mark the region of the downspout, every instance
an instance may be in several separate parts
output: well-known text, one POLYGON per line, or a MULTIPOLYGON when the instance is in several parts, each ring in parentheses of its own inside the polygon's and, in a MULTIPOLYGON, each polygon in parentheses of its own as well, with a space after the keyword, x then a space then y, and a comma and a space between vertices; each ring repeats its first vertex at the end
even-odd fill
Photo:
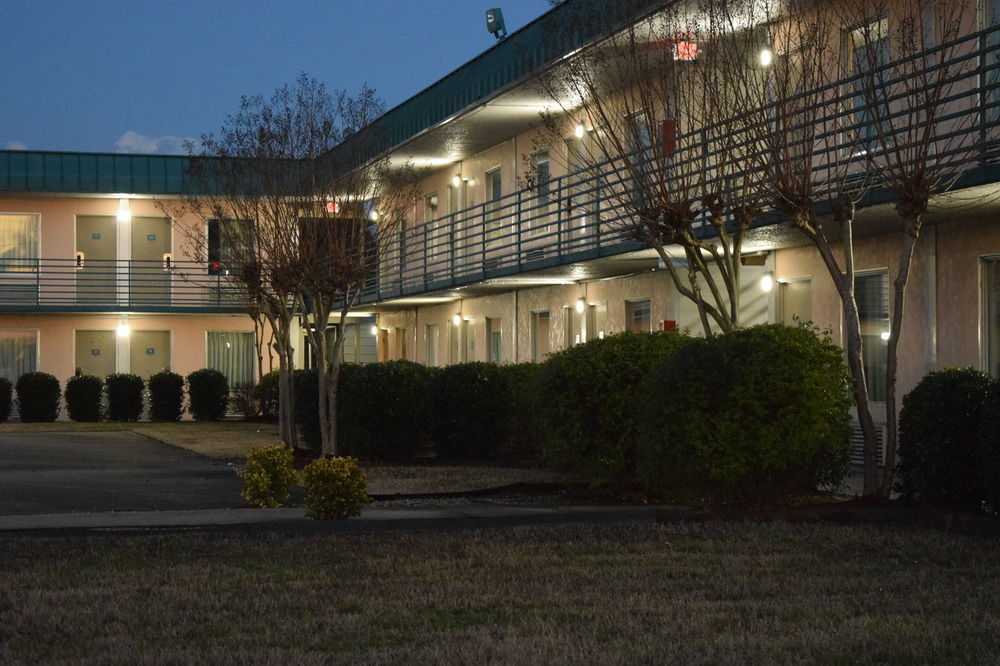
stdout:
POLYGON ((518 352, 519 348, 519 321, 518 298, 518 289, 514 288, 513 291, 513 305, 514 309, 513 316, 513 329, 514 333, 513 338, 513 363, 516 364, 519 362, 519 356, 518 352))

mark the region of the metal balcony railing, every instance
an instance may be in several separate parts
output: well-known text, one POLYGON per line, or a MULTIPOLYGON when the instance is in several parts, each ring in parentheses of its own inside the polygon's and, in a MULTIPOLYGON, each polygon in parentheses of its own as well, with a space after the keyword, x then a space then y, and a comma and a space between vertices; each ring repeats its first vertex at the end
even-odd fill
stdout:
POLYGON ((183 262, 51 259, 47 258, 0 258, 0 311, 9 312, 162 312, 215 313, 244 312, 244 300, 240 292, 225 275, 210 275, 206 266, 198 262, 183 262))
MULTIPOLYGON (((400 233, 396 247, 382 253, 378 275, 367 286, 360 302, 370 303, 478 282, 508 275, 642 249, 628 231, 628 212, 622 202, 638 174, 619 159, 549 180, 544 190, 524 190, 413 226, 400 233)), ((947 94, 938 104, 939 113, 930 160, 953 161, 955 171, 963 173, 955 185, 1000 181, 1000 27, 992 27, 910 57, 926 62, 925 72, 945 67, 952 73, 947 94), (954 54, 946 63, 937 62, 939 53, 954 54)), ((808 161, 815 176, 817 201, 834 194, 829 176, 830 164, 850 162, 838 186, 870 189, 868 203, 886 199, 890 196, 878 182, 879 159, 872 145, 859 145, 858 137, 871 135, 872 116, 855 88, 860 74, 782 102, 801 100, 797 114, 814 125, 813 159, 808 161)), ((756 120, 726 119, 726 127, 743 126, 735 140, 731 135, 721 142, 719 126, 703 128, 678 136, 667 177, 691 176, 694 169, 700 169, 709 186, 728 175, 712 168, 724 151, 736 151, 749 165, 765 156, 769 147, 761 145, 761 123, 773 123, 778 104, 753 115, 756 120)), ((912 82, 899 78, 901 60, 883 66, 888 116, 880 119, 901 135, 892 137, 902 147, 904 129, 899 121, 911 112, 905 95, 896 92, 912 82)), ((792 125, 781 130, 794 135, 804 127, 792 125)))

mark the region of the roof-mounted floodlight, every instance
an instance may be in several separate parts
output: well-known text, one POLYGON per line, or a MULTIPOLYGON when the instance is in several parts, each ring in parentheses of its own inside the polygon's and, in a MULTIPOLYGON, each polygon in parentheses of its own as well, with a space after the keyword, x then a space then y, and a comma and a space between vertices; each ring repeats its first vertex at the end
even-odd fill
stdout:
POLYGON ((501 8, 492 8, 487 10, 486 14, 487 26, 488 31, 495 36, 497 40, 503 39, 507 36, 507 32, 501 8))

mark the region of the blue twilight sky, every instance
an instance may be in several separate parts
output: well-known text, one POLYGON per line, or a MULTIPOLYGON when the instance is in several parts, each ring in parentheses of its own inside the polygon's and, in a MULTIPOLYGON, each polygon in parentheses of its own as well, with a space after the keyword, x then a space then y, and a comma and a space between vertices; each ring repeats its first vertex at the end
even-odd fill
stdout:
POLYGON ((496 43, 485 27, 485 10, 501 6, 509 32, 513 32, 550 9, 545 0, 0 0, 0 148, 61 151, 185 153, 180 141, 218 129, 227 114, 237 111, 240 95, 269 94, 304 71, 333 89, 357 90, 364 81, 374 88, 391 108, 496 43))

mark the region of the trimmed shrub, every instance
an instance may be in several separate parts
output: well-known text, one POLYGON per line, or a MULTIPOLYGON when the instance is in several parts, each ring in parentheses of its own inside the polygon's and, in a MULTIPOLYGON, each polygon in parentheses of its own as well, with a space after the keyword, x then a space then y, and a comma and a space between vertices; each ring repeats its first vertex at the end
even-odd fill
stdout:
POLYGON ((811 329, 773 324, 749 328, 692 343, 663 363, 646 383, 644 399, 637 404, 643 414, 639 464, 640 478, 653 496, 714 501, 773 499, 791 494, 814 491, 818 486, 838 486, 848 469, 850 396, 842 351, 826 337, 820 339, 811 329))
POLYGON ((993 381, 984 400, 980 417, 979 448, 979 459, 981 484, 985 491, 986 510, 994 514, 1000 514, 1000 382, 993 381))
POLYGON ((903 399, 900 417, 898 474, 900 478, 899 489, 904 498, 920 503, 978 508, 986 498, 980 467, 983 461, 979 442, 981 413, 993 380, 987 375, 972 368, 954 368, 930 373, 903 399))
POLYGON ((693 338, 677 333, 622 333, 591 341, 551 354, 538 371, 536 405, 545 458, 548 464, 594 486, 633 488, 636 484, 636 456, 638 437, 638 420, 647 379, 652 370, 680 349, 690 344, 693 338))
POLYGON ((6 422, 9 418, 12 410, 12 385, 10 381, 4 377, 0 377, 0 423, 6 422))
POLYGON ((412 460, 428 440, 428 390, 431 374, 430 368, 404 359, 386 362, 366 365, 345 364, 341 365, 338 398, 338 453, 372 460, 395 461, 412 460))
POLYGON ((40 372, 32 372, 21 375, 17 380, 16 389, 20 418, 21 422, 53 422, 58 418, 61 392, 59 380, 51 374, 40 372))
POLYGON ((298 479, 293 466, 293 456, 291 450, 283 445, 253 447, 247 454, 246 465, 242 474, 244 483, 242 495, 249 503, 264 507, 280 507, 288 501, 290 489, 298 479))
POLYGON ((104 385, 100 377, 85 375, 71 378, 67 381, 64 396, 69 417, 74 421, 83 422, 98 422, 101 418, 101 401, 104 385))
POLYGON ((502 448, 502 453, 506 457, 528 460, 540 460, 542 456, 542 448, 537 413, 537 380, 541 365, 534 363, 522 363, 497 366, 501 376, 508 386, 510 394, 507 441, 502 448))
POLYGON ((359 465, 357 459, 350 457, 335 457, 331 458, 319 458, 303 469, 303 480, 306 490, 305 500, 306 514, 315 519, 344 519, 359 515, 362 507, 372 500, 367 494, 367 485, 365 473, 359 465))
POLYGON ((138 421, 142 413, 143 407, 143 399, 144 383, 141 377, 133 374, 118 373, 110 375, 106 378, 108 401, 108 414, 109 420, 131 422, 138 421))
POLYGON ((495 364, 478 362, 450 365, 433 374, 429 387, 430 401, 429 412, 433 445, 439 458, 447 460, 484 460, 494 458, 508 441, 510 393, 508 383, 495 364))
POLYGON ((300 439, 300 444, 304 444, 304 447, 314 451, 320 451, 322 446, 322 436, 320 426, 318 410, 318 377, 316 369, 301 369, 295 370, 293 375, 295 399, 294 413, 300 439))
POLYGON ((229 389, 226 377, 218 370, 204 368, 193 372, 187 376, 189 400, 189 409, 195 420, 202 421, 215 421, 220 420, 225 416, 228 404, 229 389))
POLYGON ((179 374, 168 371, 164 371, 151 376, 148 383, 150 396, 150 417, 152 421, 169 422, 178 421, 183 413, 184 378, 179 374))
POLYGON ((253 396, 257 404, 257 411, 261 419, 270 420, 276 419, 278 414, 279 384, 279 378, 280 372, 276 369, 262 376, 260 382, 254 387, 253 396))

